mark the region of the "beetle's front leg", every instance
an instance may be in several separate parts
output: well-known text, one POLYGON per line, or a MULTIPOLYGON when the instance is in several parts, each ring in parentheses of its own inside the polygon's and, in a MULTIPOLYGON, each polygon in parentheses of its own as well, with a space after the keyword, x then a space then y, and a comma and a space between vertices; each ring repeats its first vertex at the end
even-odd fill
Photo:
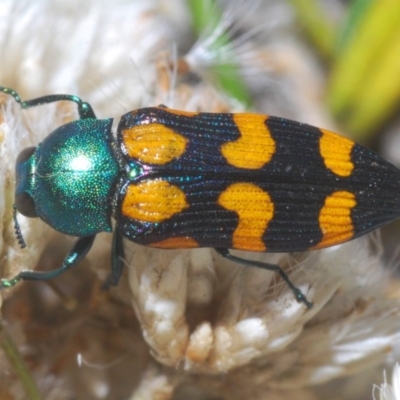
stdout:
POLYGON ((18 275, 11 279, 1 279, 0 284, 0 289, 8 288, 15 285, 18 281, 23 280, 46 280, 51 279, 58 276, 64 272, 78 264, 86 255, 92 247, 96 234, 91 236, 83 237, 78 239, 71 250, 65 258, 61 267, 54 270, 48 271, 34 271, 28 270, 20 272, 18 275))

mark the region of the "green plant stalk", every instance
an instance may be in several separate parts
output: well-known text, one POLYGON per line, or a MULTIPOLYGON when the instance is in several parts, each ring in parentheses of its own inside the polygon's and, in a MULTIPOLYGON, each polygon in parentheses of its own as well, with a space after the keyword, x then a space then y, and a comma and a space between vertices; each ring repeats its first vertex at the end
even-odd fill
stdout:
POLYGON ((29 370, 26 365, 18 350, 9 336, 4 330, 0 324, 0 329, 2 332, 0 345, 4 352, 8 360, 13 367, 15 372, 24 388, 27 398, 31 400, 43 400, 34 381, 31 375, 29 370))
POLYGON ((324 59, 329 60, 333 58, 335 52, 336 32, 336 27, 326 18, 324 18, 324 12, 319 5, 319 2, 315 0, 290 0, 290 2, 296 11, 299 21, 310 40, 317 49, 324 59))
POLYGON ((400 27, 399 25, 397 32, 386 45, 386 51, 380 59, 379 68, 372 72, 359 93, 359 97, 347 125, 357 138, 364 138, 366 134, 375 130, 389 117, 398 106, 400 95, 400 27))
POLYGON ((192 20, 192 27, 197 36, 199 36, 203 33, 205 29, 213 29, 217 24, 218 20, 220 20, 222 15, 220 10, 216 4, 214 0, 188 0, 186 1, 192 20), (210 18, 210 13, 212 13, 212 18, 210 18))
POLYGON ((333 113, 339 117, 343 117, 345 113, 351 112, 351 108, 361 99, 360 94, 364 85, 369 81, 379 68, 382 68, 381 61, 389 50, 387 46, 400 25, 400 0, 380 0, 374 2, 369 8, 355 33, 344 50, 339 56, 332 72, 331 80, 328 93, 328 102, 333 113))
MULTIPOLYGON (((251 107, 251 98, 246 85, 243 80, 240 73, 240 68, 234 60, 226 61, 221 55, 221 60, 213 67, 214 75, 223 91, 234 98, 247 107, 251 107)), ((188 0, 186 1, 192 20, 193 31, 199 36, 208 32, 212 32, 217 26, 222 17, 222 12, 215 0, 188 0)), ((211 50, 217 54, 221 54, 224 48, 228 47, 231 42, 228 33, 222 33, 214 42, 211 50)))
POLYGON ((353 37, 359 26, 362 22, 365 15, 368 11, 372 4, 376 0, 355 0, 350 3, 349 11, 338 38, 337 49, 339 52, 342 51, 353 37))

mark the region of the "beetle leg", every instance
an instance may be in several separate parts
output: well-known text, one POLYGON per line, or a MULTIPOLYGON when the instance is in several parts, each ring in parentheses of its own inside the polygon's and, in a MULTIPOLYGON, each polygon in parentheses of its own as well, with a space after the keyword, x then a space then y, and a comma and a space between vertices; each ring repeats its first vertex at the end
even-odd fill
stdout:
POLYGON ((223 257, 232 261, 248 266, 256 267, 273 271, 279 274, 293 292, 295 297, 298 302, 303 302, 309 310, 313 305, 313 303, 307 300, 306 296, 291 282, 288 276, 282 269, 279 265, 266 263, 257 261, 249 260, 232 255, 229 251, 229 249, 221 248, 215 248, 216 252, 223 257))
POLYGON ((51 279, 58 276, 67 270, 73 267, 79 263, 86 255, 92 246, 96 235, 84 237, 78 239, 71 250, 65 258, 61 267, 50 271, 34 271, 28 270, 20 272, 18 275, 11 279, 1 279, 0 284, 0 289, 11 287, 21 280, 46 280, 51 279))
POLYGON ((110 286, 114 286, 118 285, 120 279, 123 271, 124 263, 123 258, 124 260, 124 248, 123 239, 120 231, 117 225, 114 231, 112 245, 112 255, 111 257, 112 267, 110 276, 107 279, 103 286, 104 289, 108 289, 110 286))

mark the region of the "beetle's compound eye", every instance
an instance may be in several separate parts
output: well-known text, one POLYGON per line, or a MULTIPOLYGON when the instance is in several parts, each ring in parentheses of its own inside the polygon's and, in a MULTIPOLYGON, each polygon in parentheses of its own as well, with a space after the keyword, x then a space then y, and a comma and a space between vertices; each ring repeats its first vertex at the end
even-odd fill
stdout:
POLYGON ((15 202, 18 212, 23 215, 27 217, 33 218, 37 217, 36 209, 34 200, 32 198, 28 193, 24 192, 23 193, 17 194, 15 200, 15 202))
POLYGON ((17 158, 16 163, 17 165, 21 163, 23 163, 28 160, 35 151, 36 149, 36 147, 28 147, 26 148, 20 152, 17 158))

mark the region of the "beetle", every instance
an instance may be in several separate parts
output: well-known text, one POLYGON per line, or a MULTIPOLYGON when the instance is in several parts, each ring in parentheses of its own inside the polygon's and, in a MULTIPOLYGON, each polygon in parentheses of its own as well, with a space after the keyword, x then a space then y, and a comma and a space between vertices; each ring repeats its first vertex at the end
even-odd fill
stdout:
POLYGON ((18 240, 24 245, 16 215, 17 211, 28 217, 38 217, 56 230, 79 238, 67 255, 61 267, 48 272, 22 271, 14 279, 1 279, 0 288, 7 288, 22 280, 39 280, 53 278, 77 264, 87 255, 98 232, 113 232, 111 217, 116 220, 112 243, 112 268, 109 284, 116 285, 122 273, 124 252, 123 237, 141 245, 165 249, 212 247, 222 256, 241 264, 276 271, 288 285, 298 300, 309 308, 313 305, 291 281, 279 265, 249 260, 231 254, 229 249, 263 252, 293 252, 319 249, 339 244, 363 235, 397 218, 400 214, 400 170, 369 150, 348 139, 326 130, 278 117, 246 113, 240 114, 189 112, 170 109, 163 106, 137 109, 121 116, 115 138, 111 131, 112 119, 97 119, 91 105, 72 95, 51 95, 23 101, 13 89, 0 86, 0 92, 11 95, 23 109, 59 101, 71 101, 77 104, 79 119, 60 126, 35 147, 29 147, 20 153, 16 162, 16 184, 14 218, 18 240))

